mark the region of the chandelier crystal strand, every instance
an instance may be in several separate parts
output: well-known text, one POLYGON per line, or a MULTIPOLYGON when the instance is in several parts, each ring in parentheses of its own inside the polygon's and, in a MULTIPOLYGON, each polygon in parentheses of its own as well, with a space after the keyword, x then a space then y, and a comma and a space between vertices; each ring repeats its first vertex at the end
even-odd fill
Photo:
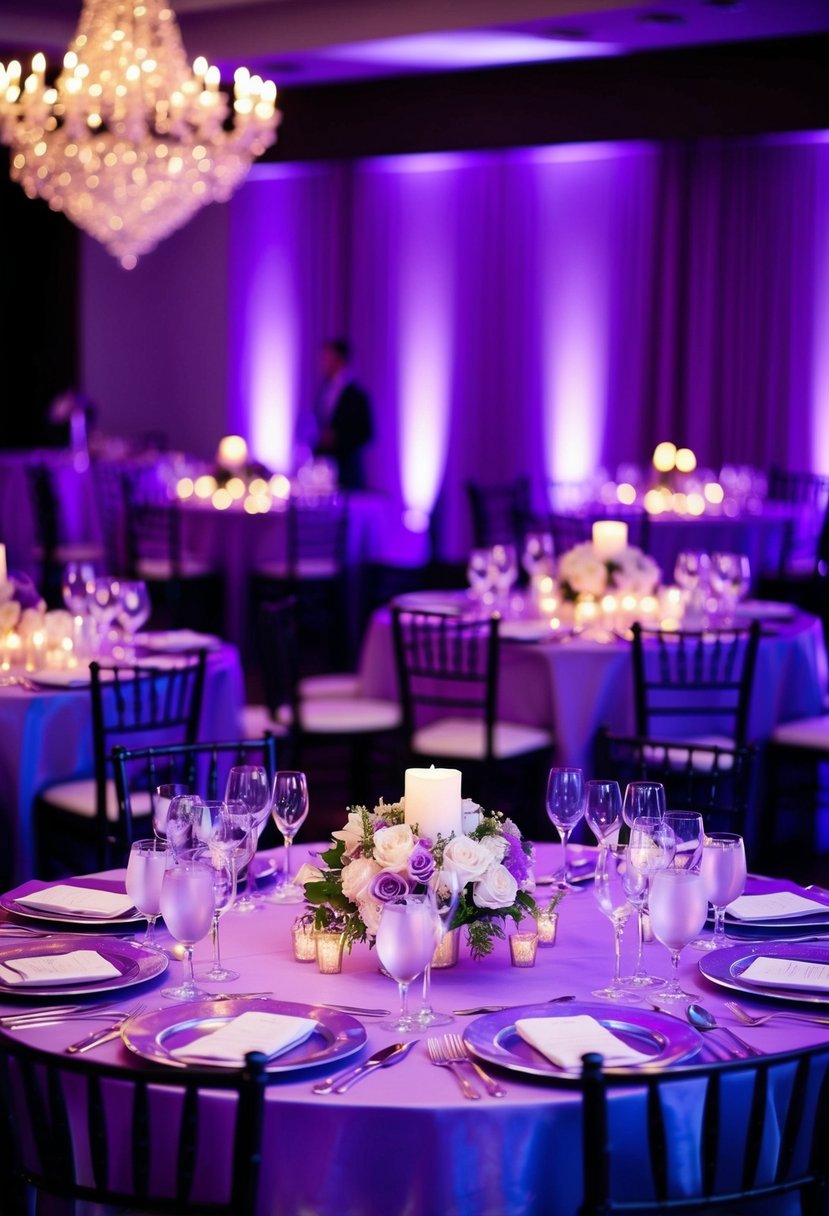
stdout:
POLYGON ((275 85, 241 68, 236 71, 232 112, 226 94, 220 90, 220 70, 200 57, 189 67, 174 12, 164 0, 85 0, 78 27, 53 88, 46 85, 44 55, 34 55, 31 72, 23 81, 20 63, 0 64, 0 136, 12 148, 11 175, 32 199, 38 195, 105 246, 128 269, 204 205, 227 200, 246 175, 253 160, 275 141, 278 122, 275 85))

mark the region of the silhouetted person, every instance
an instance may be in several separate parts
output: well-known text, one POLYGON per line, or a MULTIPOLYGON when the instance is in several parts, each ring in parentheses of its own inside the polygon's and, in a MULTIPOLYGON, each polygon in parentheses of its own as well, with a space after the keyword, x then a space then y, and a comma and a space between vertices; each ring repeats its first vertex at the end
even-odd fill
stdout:
POLYGON ((321 358, 323 381, 315 409, 318 435, 313 454, 332 458, 337 464, 339 485, 346 489, 363 489, 365 484, 362 450, 372 439, 373 429, 370 403, 366 392, 355 382, 350 365, 351 353, 349 343, 343 339, 329 341, 323 346, 321 358))

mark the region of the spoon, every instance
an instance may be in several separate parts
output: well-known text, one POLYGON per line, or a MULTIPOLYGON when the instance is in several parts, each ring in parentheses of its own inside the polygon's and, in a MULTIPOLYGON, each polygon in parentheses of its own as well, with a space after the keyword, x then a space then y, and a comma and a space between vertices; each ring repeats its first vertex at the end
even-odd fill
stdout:
POLYGON ((737 1045, 733 1052, 738 1058, 757 1057, 764 1055, 761 1051, 744 1041, 729 1028, 719 1024, 713 1015, 699 1004, 693 1003, 687 1007, 686 1013, 688 1020, 692 1026, 703 1032, 718 1030, 729 1037, 737 1045))

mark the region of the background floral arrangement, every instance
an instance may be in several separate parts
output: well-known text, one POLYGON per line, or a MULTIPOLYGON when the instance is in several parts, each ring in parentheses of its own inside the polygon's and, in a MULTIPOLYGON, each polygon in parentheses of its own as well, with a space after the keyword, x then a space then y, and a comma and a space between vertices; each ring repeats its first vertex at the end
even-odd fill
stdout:
MULTIPOLYGON (((45 630, 47 614, 45 601, 41 597, 34 584, 28 576, 15 574, 0 582, 0 637, 13 630, 24 637, 38 630, 45 630)), ((60 610, 61 616, 69 616, 60 610)))
POLYGON ((615 591, 643 596, 653 594, 661 579, 661 571, 652 558, 635 546, 627 546, 611 559, 604 559, 596 555, 592 542, 586 541, 563 554, 558 565, 558 580, 560 589, 565 598, 573 600, 580 594, 599 596, 615 591))
POLYGON ((364 807, 350 807, 344 829, 333 833, 333 844, 319 857, 325 868, 304 865, 297 879, 304 883, 307 901, 316 907, 315 926, 320 929, 341 926, 349 949, 354 941, 374 941, 384 903, 408 893, 423 892, 439 872, 456 873, 462 891, 451 928, 466 927, 472 956, 480 959, 491 952, 494 939, 505 937, 502 923, 508 916, 518 922, 525 914, 535 914, 532 845, 523 839, 517 826, 499 812, 486 812, 464 800, 464 834, 435 840, 419 836, 404 820, 403 802, 380 804, 370 812, 364 807))

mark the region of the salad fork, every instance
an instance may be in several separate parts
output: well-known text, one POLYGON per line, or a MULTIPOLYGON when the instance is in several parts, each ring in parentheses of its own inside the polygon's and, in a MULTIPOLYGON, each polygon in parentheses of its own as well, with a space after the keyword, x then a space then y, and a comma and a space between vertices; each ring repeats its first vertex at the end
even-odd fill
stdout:
POLYGON ((490 1076, 470 1054, 459 1035, 450 1033, 444 1036, 444 1045, 448 1059, 469 1065, 475 1072, 485 1086, 489 1094, 494 1097, 506 1097, 506 1091, 494 1077, 490 1076))
POLYGON ((435 1066, 449 1068, 454 1074, 461 1088, 464 1097, 471 1100, 479 1100, 482 1096, 469 1082, 463 1073, 457 1060, 452 1059, 441 1045, 438 1039, 429 1037, 427 1041, 427 1049, 431 1061, 435 1066))
POLYGON ((781 1018, 829 1027, 829 1016, 812 1015, 795 1011, 780 1010, 758 1015, 751 1014, 735 1001, 726 1001, 725 1005, 743 1025, 755 1027, 760 1026, 775 1018, 781 1018))

